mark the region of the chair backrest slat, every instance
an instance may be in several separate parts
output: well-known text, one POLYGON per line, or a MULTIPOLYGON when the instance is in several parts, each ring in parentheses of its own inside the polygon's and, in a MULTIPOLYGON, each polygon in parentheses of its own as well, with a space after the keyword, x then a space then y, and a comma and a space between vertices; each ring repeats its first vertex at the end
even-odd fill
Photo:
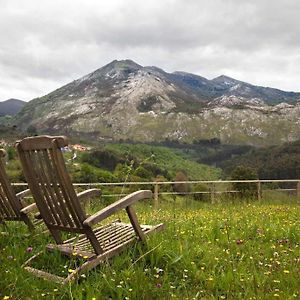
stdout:
POLYGON ((82 209, 80 205, 75 191, 70 178, 66 169, 62 153, 61 152, 57 145, 54 146, 58 149, 51 151, 50 155, 52 159, 52 163, 55 162, 55 169, 63 197, 64 201, 70 212, 73 217, 74 226, 82 227, 82 222, 80 222, 86 218, 85 214, 82 209))
POLYGON ((66 168, 61 150, 61 148, 67 146, 67 140, 63 137, 59 137, 41 136, 39 137, 26 138, 16 144, 19 155, 27 181, 37 205, 46 224, 54 228, 57 226, 60 230, 64 227, 66 231, 72 230, 81 232, 83 229, 83 221, 87 217, 78 200, 77 196, 66 168))
POLYGON ((62 218, 61 217, 59 204, 55 201, 55 198, 51 187, 49 187, 50 182, 48 181, 44 167, 44 166, 40 158, 42 153, 39 153, 44 150, 42 150, 34 152, 34 150, 31 155, 32 157, 32 162, 34 162, 35 167, 34 169, 38 171, 39 177, 39 185, 42 191, 44 196, 45 202, 46 203, 48 208, 51 212, 50 216, 54 217, 51 221, 57 225, 62 225, 62 218))
POLYGON ((63 197, 59 188, 59 184, 57 180, 58 177, 55 168, 52 166, 48 156, 49 155, 46 150, 43 150, 42 155, 43 155, 43 159, 45 162, 47 166, 48 174, 48 178, 51 183, 52 181, 52 188, 50 187, 49 191, 51 194, 53 199, 57 199, 56 200, 58 204, 58 208, 60 211, 60 216, 66 216, 64 217, 66 218, 62 217, 62 222, 64 226, 68 226, 70 227, 74 226, 74 222, 73 221, 70 217, 66 208, 64 204, 65 202, 63 197))
POLYGON ((17 215, 14 211, 9 201, 3 190, 1 184, 0 187, 0 214, 3 218, 5 217, 7 218, 16 217, 17 215))
POLYGON ((78 222, 81 224, 81 220, 85 220, 86 216, 85 212, 83 211, 79 201, 78 200, 75 190, 70 178, 69 174, 66 170, 64 160, 62 153, 58 147, 56 150, 57 151, 53 151, 53 155, 57 163, 57 169, 59 176, 60 174, 59 178, 61 178, 61 183, 64 188, 63 189, 63 193, 64 191, 69 197, 70 202, 77 213, 78 222))
POLYGON ((0 150, 0 216, 1 214, 3 219, 9 219, 13 220, 14 219, 20 219, 20 210, 23 208, 20 202, 17 198, 5 171, 4 165, 3 158, 5 155, 5 151, 1 149, 0 150))

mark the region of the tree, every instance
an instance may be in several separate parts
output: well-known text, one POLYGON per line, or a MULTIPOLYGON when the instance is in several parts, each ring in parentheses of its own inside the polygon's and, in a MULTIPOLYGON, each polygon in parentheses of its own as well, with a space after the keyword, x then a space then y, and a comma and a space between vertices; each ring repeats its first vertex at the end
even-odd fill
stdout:
POLYGON ((198 184, 193 185, 193 192, 199 192, 194 194, 193 195, 194 199, 198 201, 202 201, 206 202, 210 201, 210 197, 209 188, 206 184, 200 183, 196 183, 198 184))
POLYGON ((190 188, 189 184, 184 182, 184 181, 188 181, 188 178, 186 174, 181 171, 178 171, 175 176, 174 181, 177 182, 183 181, 183 183, 175 183, 173 186, 173 190, 178 193, 182 195, 183 195, 187 192, 189 192, 190 188))
POLYGON ((16 155, 16 151, 13 147, 9 147, 7 150, 7 156, 9 161, 14 159, 16 155))
POLYGON ((34 125, 30 125, 27 129, 27 131, 28 135, 33 136, 34 136, 38 134, 37 129, 34 125))
MULTIPOLYGON (((240 165, 242 166, 238 166, 232 171, 231 176, 231 180, 254 180, 258 179, 258 177, 257 172, 253 169, 249 167, 240 165)), ((234 182, 236 183, 232 183, 232 185, 233 189, 239 191, 241 197, 252 197, 256 195, 257 189, 256 183, 251 183, 244 182, 246 183, 240 182, 234 182)))

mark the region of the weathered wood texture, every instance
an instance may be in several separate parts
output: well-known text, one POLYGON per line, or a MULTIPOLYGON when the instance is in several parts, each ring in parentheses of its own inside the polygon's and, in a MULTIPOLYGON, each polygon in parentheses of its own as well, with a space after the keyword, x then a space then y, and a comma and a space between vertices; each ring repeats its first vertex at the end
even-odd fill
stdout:
POLYGON ((7 175, 4 164, 3 160, 6 154, 4 150, 0 148, 0 219, 2 222, 9 221, 23 221, 28 227, 31 231, 34 227, 34 226, 28 215, 31 211, 35 209, 35 205, 29 205, 31 206, 24 207, 22 203, 23 198, 28 195, 28 190, 15 194, 7 175))
POLYGON ((82 272, 96 266, 102 261, 116 254, 131 242, 135 241, 137 236, 140 240, 145 240, 145 234, 162 229, 163 225, 161 224, 154 226, 144 225, 140 225, 132 206, 135 202, 152 197, 152 192, 143 190, 133 193, 110 205, 91 216, 87 216, 85 211, 81 205, 80 200, 91 196, 100 195, 99 190, 93 189, 81 193, 77 195, 75 191, 65 165, 61 148, 67 146, 67 139, 64 137, 39 136, 35 137, 26 138, 16 143, 17 148, 27 182, 44 221, 56 242, 56 245, 47 245, 48 250, 59 250, 62 254, 75 256, 77 255, 87 258, 87 262, 77 269, 65 279, 61 279, 43 271, 37 270, 29 266, 31 259, 26 265, 26 269, 36 275, 64 283, 74 279, 82 272), (120 222, 116 222, 96 228, 91 227, 103 220, 122 209, 126 209, 131 224, 127 224, 120 222), (68 240, 63 241, 61 237, 61 231, 79 233, 80 235, 68 240))

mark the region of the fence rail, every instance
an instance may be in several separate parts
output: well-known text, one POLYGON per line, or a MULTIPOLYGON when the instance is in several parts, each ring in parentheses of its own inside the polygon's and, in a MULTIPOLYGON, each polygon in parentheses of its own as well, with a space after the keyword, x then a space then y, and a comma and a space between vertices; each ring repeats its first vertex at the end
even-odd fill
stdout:
MULTIPOLYGON (((147 185, 147 187, 152 186, 154 193, 154 205, 157 206, 158 204, 159 195, 195 195, 197 194, 210 195, 211 202, 213 203, 216 196, 222 194, 230 194, 239 193, 240 191, 232 189, 232 183, 251 183, 256 184, 256 188, 255 192, 258 200, 261 200, 262 195, 262 191, 273 190, 284 192, 295 192, 296 197, 300 200, 300 179, 284 179, 280 180, 276 179, 277 180, 218 180, 213 181, 205 180, 183 181, 164 181, 126 182, 104 183, 74 183, 75 187, 85 188, 100 187, 124 187, 122 188, 133 186, 143 186, 147 185), (200 184, 207 186, 208 190, 204 191, 200 191, 194 188, 192 191, 177 191, 173 188, 169 191, 160 191, 164 185, 174 187, 177 185, 188 185, 190 186, 200 184), (294 188, 289 187, 281 188, 283 187, 266 188, 262 187, 267 184, 294 184, 294 188)), ((101 197, 121 197, 127 195, 123 189, 121 193, 109 193, 111 194, 104 193, 101 197)), ((27 183, 13 183, 13 185, 27 187, 27 183)))

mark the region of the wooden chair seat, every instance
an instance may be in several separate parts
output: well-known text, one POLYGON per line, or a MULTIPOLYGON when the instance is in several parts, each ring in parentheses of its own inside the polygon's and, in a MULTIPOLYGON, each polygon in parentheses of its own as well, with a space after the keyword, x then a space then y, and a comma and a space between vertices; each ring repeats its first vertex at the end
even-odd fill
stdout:
MULTIPOLYGON (((95 235, 99 241, 102 248, 104 252, 111 251, 115 250, 124 245, 138 240, 135 232, 131 224, 124 223, 120 221, 116 221, 109 224, 93 229, 95 235)), ((64 243, 60 245, 50 244, 45 247, 49 250, 58 250, 62 253, 69 256, 77 256, 90 259, 97 256, 93 250, 89 240, 84 234, 80 235, 81 236, 71 238, 71 239, 64 241, 64 243)), ((156 226, 141 225, 142 230, 145 234, 156 226)))

